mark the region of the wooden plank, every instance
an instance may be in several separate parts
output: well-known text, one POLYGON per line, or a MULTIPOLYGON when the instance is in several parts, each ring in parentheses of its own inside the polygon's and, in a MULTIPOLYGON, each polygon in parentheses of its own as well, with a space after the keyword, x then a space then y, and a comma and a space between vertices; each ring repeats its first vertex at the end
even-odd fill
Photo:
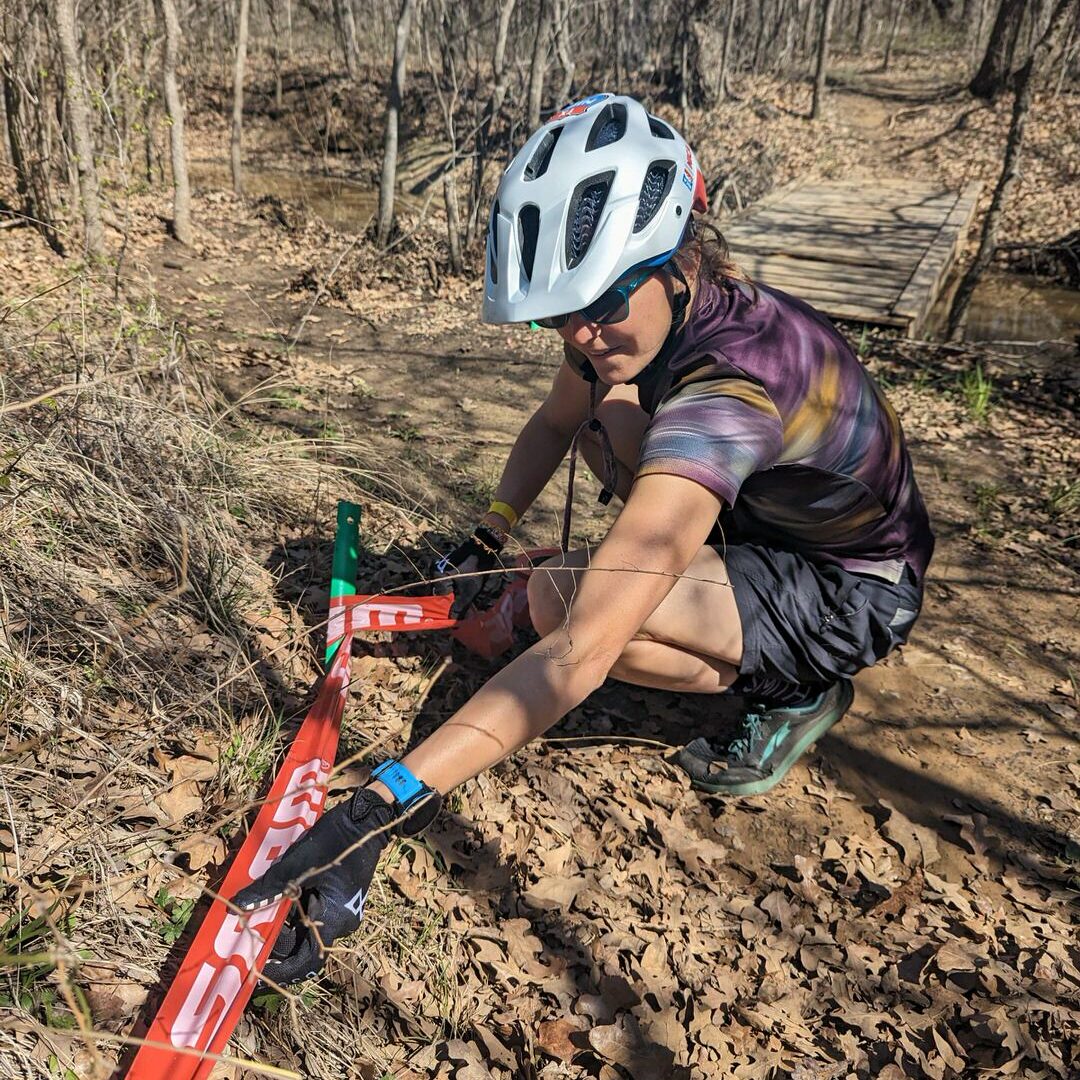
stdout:
POLYGON ((759 272, 775 272, 789 277, 810 280, 827 280, 839 285, 853 285, 860 288, 870 285, 877 290, 889 293, 897 300, 910 280, 911 270, 884 270, 880 267, 864 266, 819 260, 792 258, 780 255, 764 255, 750 254, 736 260, 744 267, 752 265, 758 268, 759 272))
POLYGON ((939 199, 955 199, 956 190, 940 185, 903 185, 897 188, 883 187, 873 183, 860 184, 856 183, 850 185, 832 184, 812 185, 802 185, 785 193, 785 198, 807 198, 840 201, 857 201, 861 199, 882 199, 886 201, 901 203, 924 203, 939 199))
POLYGON ((743 226, 724 234, 730 241, 765 238, 775 243, 785 237, 795 236, 812 241, 818 239, 873 244, 877 243, 922 250, 935 239, 941 225, 914 227, 864 222, 842 222, 826 219, 814 223, 793 218, 770 218, 762 221, 759 228, 752 230, 743 226))
POLYGON ((780 208, 816 213, 827 213, 831 214, 877 212, 890 214, 909 221, 940 220, 947 215, 956 202, 956 191, 930 199, 890 199, 877 192, 868 192, 865 199, 833 199, 823 195, 813 195, 800 191, 776 205, 780 208))
POLYGON ((888 259, 892 268, 911 274, 935 238, 930 236, 925 243, 905 244, 882 238, 876 243, 859 238, 791 231, 745 239, 738 237, 729 239, 729 247, 734 251, 744 251, 759 255, 777 255, 849 264, 858 264, 873 267, 881 264, 881 259, 888 259))
POLYGON ((749 256, 788 256, 810 260, 816 259, 840 265, 867 267, 868 273, 879 266, 910 276, 921 259, 924 249, 875 249, 859 245, 822 241, 809 244, 785 244, 782 248, 770 243, 760 248, 734 243, 729 245, 736 260, 749 256))
POLYGON ((828 193, 836 192, 845 194, 856 193, 870 189, 883 191, 893 194, 897 193, 930 194, 947 190, 937 183, 913 181, 899 177, 892 179, 884 179, 880 178, 820 181, 807 181, 788 185, 785 190, 793 190, 828 193))
POLYGON ((852 216, 881 215, 892 221, 899 216, 918 222, 938 224, 948 214, 955 202, 957 194, 935 187, 931 189, 905 186, 898 191, 852 186, 845 190, 835 190, 842 185, 796 185, 786 186, 738 214, 724 220, 725 227, 755 218, 768 211, 796 210, 803 213, 846 215, 852 216))
POLYGON ((742 224, 726 231, 726 235, 753 235, 763 231, 797 230, 816 235, 822 234, 864 238, 887 237, 908 243, 928 243, 933 240, 948 214, 930 223, 909 223, 891 219, 846 219, 807 214, 783 213, 773 210, 764 213, 752 223, 742 224))
POLYGON ((740 266, 752 279, 800 294, 812 291, 817 295, 829 295, 836 299, 845 298, 877 305, 884 311, 890 311, 903 289, 899 284, 876 283, 869 276, 862 282, 853 280, 839 281, 822 274, 800 272, 798 268, 773 261, 761 262, 751 260, 740 262, 740 266))
POLYGON ((804 297, 805 300, 828 317, 868 323, 875 325, 890 326, 906 330, 909 321, 905 318, 873 307, 842 301, 823 303, 817 303, 809 297, 804 297))
MULTIPOLYGON (((907 281, 879 281, 868 272, 862 278, 852 277, 841 279, 827 272, 815 272, 800 267, 797 262, 773 259, 765 260, 750 259, 740 261, 739 265, 751 275, 768 283, 785 282, 803 287, 828 290, 845 295, 872 297, 888 309, 894 305, 903 291, 907 281)), ((821 264, 828 268, 833 264, 821 264)))
POLYGON ((845 289, 832 286, 828 283, 794 279, 786 280, 776 275, 758 273, 749 275, 753 281, 790 294, 825 309, 834 304, 846 304, 872 309, 882 313, 889 313, 896 294, 864 293, 853 288, 845 289))
POLYGON ((892 313, 909 319, 909 337, 919 333, 972 220, 981 188, 981 182, 972 182, 967 185, 934 241, 914 271, 907 286, 892 308, 892 313))
MULTIPOLYGON (((870 235, 848 234, 837 231, 812 230, 793 226, 789 228, 776 228, 756 233, 737 233, 726 237, 730 247, 745 247, 750 250, 783 252, 799 247, 809 247, 812 251, 805 257, 818 257, 812 252, 816 244, 831 245, 852 254, 859 252, 865 253, 871 266, 880 252, 907 258, 913 268, 921 258, 923 253, 937 235, 937 230, 917 237, 904 237, 880 231, 870 235)), ((851 261, 850 257, 843 261, 851 261)))
POLYGON ((855 182, 848 184, 834 182, 826 184, 804 184, 785 192, 785 197, 799 197, 824 198, 842 200, 854 200, 871 195, 875 198, 900 201, 924 201, 956 195, 955 189, 939 184, 922 185, 916 184, 904 184, 898 187, 883 187, 872 182, 863 183, 855 182))

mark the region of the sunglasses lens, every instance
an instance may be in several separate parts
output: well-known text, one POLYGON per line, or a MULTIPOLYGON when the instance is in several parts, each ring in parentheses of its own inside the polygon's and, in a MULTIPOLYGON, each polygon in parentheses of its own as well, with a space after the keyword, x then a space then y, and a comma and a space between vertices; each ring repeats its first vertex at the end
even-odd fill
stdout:
POLYGON ((559 315, 550 317, 542 318, 535 320, 538 325, 544 328, 551 329, 558 329, 564 326, 569 321, 569 316, 565 315, 559 315))
POLYGON ((611 324, 621 322, 629 316, 629 303, 623 289, 616 287, 610 289, 582 310, 582 315, 586 321, 602 324, 611 324))

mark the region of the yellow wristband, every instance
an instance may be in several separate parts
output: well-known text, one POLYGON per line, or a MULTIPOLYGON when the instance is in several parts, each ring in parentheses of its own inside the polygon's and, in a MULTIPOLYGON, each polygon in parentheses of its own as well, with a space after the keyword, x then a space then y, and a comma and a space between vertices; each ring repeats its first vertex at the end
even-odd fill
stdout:
POLYGON ((512 506, 505 502, 497 500, 494 500, 491 504, 488 512, 497 514, 501 516, 507 521, 510 528, 513 528, 519 519, 519 516, 512 506))

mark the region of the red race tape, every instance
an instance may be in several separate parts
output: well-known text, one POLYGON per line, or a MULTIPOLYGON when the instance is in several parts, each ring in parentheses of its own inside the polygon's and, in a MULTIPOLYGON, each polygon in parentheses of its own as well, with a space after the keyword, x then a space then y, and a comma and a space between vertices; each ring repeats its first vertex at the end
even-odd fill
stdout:
POLYGON ((290 901, 242 917, 230 911, 224 902, 258 877, 320 817, 326 797, 326 783, 335 759, 341 721, 348 693, 351 635, 346 635, 318 694, 249 833, 236 856, 163 1001, 128 1072, 128 1080, 200 1080, 210 1073, 215 1060, 204 1054, 221 1054, 246 1004, 287 914, 290 901))
POLYGON ((327 637, 330 644, 348 633, 370 631, 399 631, 420 632, 447 629, 470 650, 490 659, 506 651, 513 643, 513 628, 530 626, 526 582, 535 562, 557 553, 557 549, 540 549, 521 556, 513 569, 510 582, 488 609, 470 613, 465 619, 456 620, 449 615, 454 598, 450 595, 407 596, 401 595, 354 595, 331 598, 327 637))
POLYGON ((528 626, 527 580, 533 560, 553 553, 546 550, 527 553, 519 562, 511 581, 490 608, 457 621, 450 616, 453 595, 400 597, 347 595, 330 597, 327 645, 341 642, 315 702, 304 721, 269 794, 192 943, 127 1073, 128 1080, 204 1080, 223 1050, 251 994, 288 912, 289 900, 243 917, 229 910, 225 902, 258 877, 320 817, 326 797, 326 784, 335 758, 341 722, 348 694, 352 636, 362 631, 417 631, 449 629, 469 648, 490 659, 511 647, 514 626, 528 626))

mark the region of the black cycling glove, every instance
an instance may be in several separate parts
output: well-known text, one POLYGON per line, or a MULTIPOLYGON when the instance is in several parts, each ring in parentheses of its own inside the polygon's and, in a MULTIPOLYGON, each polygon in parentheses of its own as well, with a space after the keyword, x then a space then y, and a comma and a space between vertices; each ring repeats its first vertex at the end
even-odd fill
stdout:
POLYGON ((236 894, 232 901, 243 911, 252 911, 281 899, 290 885, 299 879, 299 902, 293 907, 265 967, 265 974, 277 984, 285 985, 314 976, 323 966, 326 949, 337 939, 356 930, 362 920, 363 908, 380 853, 393 836, 394 808, 373 791, 360 787, 351 799, 332 808, 279 859, 261 878, 236 894), (315 874, 308 873, 321 866, 326 868, 315 874))
POLYGON ((458 578, 452 582, 455 600, 451 608, 451 616, 456 619, 463 618, 495 575, 487 573, 500 565, 499 555, 505 543, 506 537, 490 527, 480 524, 470 537, 436 563, 436 570, 439 575, 455 574, 470 575, 458 578))

